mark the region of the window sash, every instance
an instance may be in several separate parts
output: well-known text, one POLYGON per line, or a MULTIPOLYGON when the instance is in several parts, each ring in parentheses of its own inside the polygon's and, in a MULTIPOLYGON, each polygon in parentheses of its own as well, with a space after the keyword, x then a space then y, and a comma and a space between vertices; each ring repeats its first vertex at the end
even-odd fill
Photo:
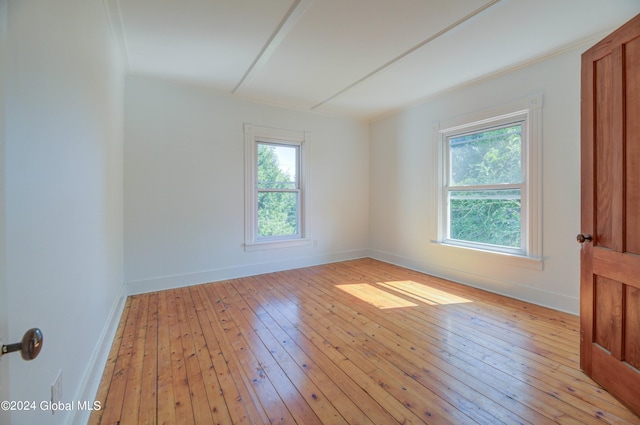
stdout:
MULTIPOLYGON (((526 188, 524 184, 509 184, 505 185, 467 186, 446 188, 446 220, 445 241, 451 244, 522 255, 526 253, 526 235, 525 231, 526 217, 526 188), (502 215, 501 219, 507 222, 485 221, 481 223, 487 226, 479 225, 473 229, 475 234, 479 233, 483 236, 461 238, 454 234, 453 227, 460 223, 452 218, 453 210, 452 201, 483 201, 494 201, 486 204, 472 205, 470 209, 476 208, 476 212, 481 218, 483 213, 494 212, 496 204, 500 210, 502 203, 508 203, 502 206, 503 210, 496 212, 502 215), (519 205, 518 211, 517 244, 503 243, 507 239, 514 239, 504 235, 513 234, 513 210, 509 212, 508 205, 509 201, 517 201, 519 205), (454 200, 453 195, 466 192, 470 194, 475 193, 481 193, 494 194, 494 196, 478 197, 460 197, 454 200), (495 228, 501 223, 504 234, 496 233, 495 228), (520 194, 507 196, 503 195, 509 192, 520 194), (483 207, 490 211, 485 212, 483 207), (492 229, 495 233, 490 233, 492 229)), ((464 220, 466 216, 459 220, 464 220)))
POLYGON ((256 192, 256 198, 257 212, 255 216, 256 240, 261 241, 280 240, 302 238, 301 231, 300 220, 301 216, 300 212, 301 198, 301 189, 258 189, 256 192), (260 210, 259 206, 260 194, 267 193, 276 194, 280 193, 287 194, 295 194, 295 223, 294 230, 289 233, 282 233, 266 235, 262 235, 260 229, 260 210))
POLYGON ((289 189, 296 190, 300 190, 300 171, 301 169, 300 162, 301 154, 300 156, 301 147, 299 143, 294 142, 290 143, 256 140, 255 147, 255 166, 256 190, 263 190, 271 189, 280 190, 289 189), (260 146, 266 146, 276 148, 280 147, 294 150, 293 161, 295 162, 293 165, 293 180, 273 181, 259 181, 259 152, 260 146), (267 187, 270 185, 275 185, 292 186, 290 187, 267 187))
MULTIPOLYGON (((454 140, 470 136, 516 127, 520 127, 519 133, 520 139, 520 157, 519 174, 512 181, 504 180, 491 183, 481 183, 477 186, 521 183, 525 181, 526 139, 526 122, 524 118, 504 123, 492 125, 488 125, 468 131, 452 133, 447 135, 446 140, 446 150, 447 156, 446 169, 446 182, 447 186, 453 186, 454 176, 454 160, 451 147, 489 140, 498 140, 500 137, 491 136, 480 139, 475 139, 472 141, 462 141, 454 142, 454 140)), ((470 184, 460 184, 454 186, 473 186, 470 184)))

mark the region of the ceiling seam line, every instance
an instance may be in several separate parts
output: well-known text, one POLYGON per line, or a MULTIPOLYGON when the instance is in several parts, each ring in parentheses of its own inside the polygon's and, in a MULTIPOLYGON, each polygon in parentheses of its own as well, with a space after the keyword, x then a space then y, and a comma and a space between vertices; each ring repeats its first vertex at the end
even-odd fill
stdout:
POLYGON ((429 37, 413 47, 385 63, 351 84, 347 86, 328 98, 311 107, 310 110, 314 110, 344 93, 392 65, 398 62, 412 53, 431 42, 457 27, 487 9, 499 2, 501 0, 492 0, 484 5, 433 35, 429 37))
POLYGON ((266 58, 266 54, 268 50, 273 47, 274 49, 277 44, 276 40, 280 35, 284 33, 283 29, 287 26, 292 17, 299 8, 301 9, 297 14, 300 15, 305 11, 313 0, 295 0, 294 2, 271 35, 236 86, 231 90, 231 94, 235 94, 239 89, 248 79, 250 75, 254 73, 257 68, 257 65, 266 58), (307 4, 304 8, 300 8, 303 3, 307 4))

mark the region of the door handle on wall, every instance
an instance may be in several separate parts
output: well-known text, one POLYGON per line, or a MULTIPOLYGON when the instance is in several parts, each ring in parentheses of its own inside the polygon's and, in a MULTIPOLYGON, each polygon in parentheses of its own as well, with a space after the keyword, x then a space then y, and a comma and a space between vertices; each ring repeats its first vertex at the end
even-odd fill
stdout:
POLYGON ((0 352, 0 356, 16 351, 20 351, 21 355, 24 360, 31 360, 37 357, 42 348, 43 340, 43 335, 40 329, 36 328, 32 328, 25 332, 21 342, 6 345, 2 345, 0 352))

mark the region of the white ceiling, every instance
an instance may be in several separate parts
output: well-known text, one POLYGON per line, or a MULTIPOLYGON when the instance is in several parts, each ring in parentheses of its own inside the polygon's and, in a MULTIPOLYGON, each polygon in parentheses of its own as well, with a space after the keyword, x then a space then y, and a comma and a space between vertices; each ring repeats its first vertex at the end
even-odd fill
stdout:
POLYGON ((307 110, 350 115, 369 119, 434 96, 452 88, 514 68, 607 33, 640 13, 640 0, 104 0, 114 36, 121 49, 129 74, 148 75, 202 84, 242 98, 307 110))

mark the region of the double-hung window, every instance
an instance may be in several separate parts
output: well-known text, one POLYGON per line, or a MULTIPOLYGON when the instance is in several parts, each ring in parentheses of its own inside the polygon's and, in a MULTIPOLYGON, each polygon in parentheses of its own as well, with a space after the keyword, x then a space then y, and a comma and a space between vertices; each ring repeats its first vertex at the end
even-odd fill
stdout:
MULTIPOLYGON (((441 161, 439 227, 439 240, 445 244, 528 257, 540 257, 539 226, 538 140, 530 140, 538 138, 538 131, 532 131, 532 109, 526 109, 455 126, 440 131, 441 161)), ((532 103, 537 105, 541 98, 532 103)), ((536 108, 535 116, 537 121, 538 113, 536 108)))
POLYGON ((310 243, 306 236, 306 216, 307 180, 308 172, 305 159, 306 143, 309 137, 308 133, 268 128, 246 124, 245 129, 246 182, 245 235, 245 249, 249 250, 300 245, 310 243))
POLYGON ((300 237, 300 201, 301 197, 300 174, 300 145, 277 142, 257 141, 255 145, 257 161, 255 162, 256 172, 257 220, 257 240, 263 240, 277 238, 295 238, 300 237))

